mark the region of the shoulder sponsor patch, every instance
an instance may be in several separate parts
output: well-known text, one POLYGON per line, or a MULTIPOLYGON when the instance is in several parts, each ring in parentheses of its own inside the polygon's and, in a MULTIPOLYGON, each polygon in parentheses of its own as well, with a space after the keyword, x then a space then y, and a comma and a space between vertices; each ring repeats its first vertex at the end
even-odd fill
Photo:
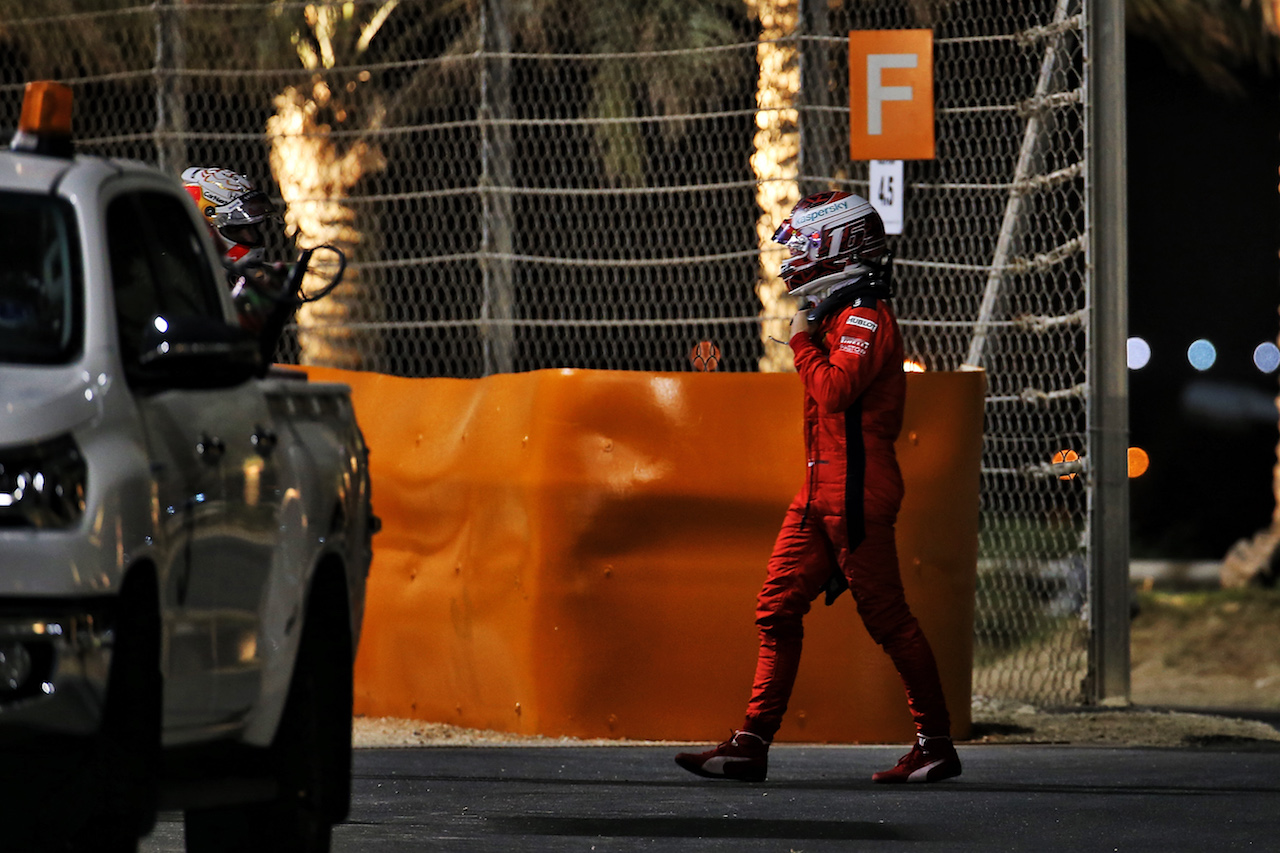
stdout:
POLYGON ((870 347, 870 341, 866 339, 852 336, 841 336, 838 343, 838 351, 848 353, 859 355, 865 355, 868 351, 870 347))
POLYGON ((878 324, 872 320, 857 316, 851 315, 846 319, 846 324, 856 326, 867 329, 874 332, 878 328, 878 324))

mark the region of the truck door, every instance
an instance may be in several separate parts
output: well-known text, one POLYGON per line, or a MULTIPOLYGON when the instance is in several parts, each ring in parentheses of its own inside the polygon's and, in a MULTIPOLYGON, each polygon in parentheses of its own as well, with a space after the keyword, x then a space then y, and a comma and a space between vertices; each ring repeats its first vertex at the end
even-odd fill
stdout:
MULTIPOLYGON (((261 663, 258 613, 273 548, 280 499, 273 450, 275 428, 258 381, 252 380, 228 388, 134 388, 150 452, 164 563, 160 568, 165 616, 164 672, 166 729, 232 724, 251 704, 259 689, 261 663)), ((142 332, 148 324, 165 323, 177 317, 203 316, 221 322, 224 318, 217 288, 226 286, 210 270, 184 199, 160 192, 141 191, 122 194, 109 203, 107 214, 121 352, 126 362, 140 357, 142 332)))

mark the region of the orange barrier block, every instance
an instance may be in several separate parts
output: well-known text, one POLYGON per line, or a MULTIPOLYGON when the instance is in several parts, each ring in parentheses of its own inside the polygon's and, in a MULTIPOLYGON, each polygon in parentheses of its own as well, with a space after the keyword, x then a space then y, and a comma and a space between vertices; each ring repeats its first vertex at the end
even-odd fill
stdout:
MULTIPOLYGON (((348 383, 370 448, 375 509, 385 524, 375 543, 364 630, 356 668, 356 711, 549 736, 716 740, 742 719, 755 662, 754 602, 778 525, 803 476, 799 382, 795 374, 652 374, 633 372, 548 370, 470 380, 418 379, 310 368, 315 377, 348 383)), ((898 449, 908 492, 899 521, 898 540, 908 598, 936 650, 958 737, 968 736, 984 376, 980 373, 909 374, 906 423, 898 449)), ((847 595, 830 608, 818 604, 807 620, 805 659, 780 739, 825 742, 905 742, 913 731, 900 682, 884 653, 869 640, 847 595)))

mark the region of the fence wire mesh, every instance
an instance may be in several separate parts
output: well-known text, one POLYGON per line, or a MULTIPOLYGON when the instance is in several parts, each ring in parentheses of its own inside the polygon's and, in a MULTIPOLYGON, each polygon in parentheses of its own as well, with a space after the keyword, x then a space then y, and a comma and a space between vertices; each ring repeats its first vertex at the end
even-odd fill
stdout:
POLYGON ((848 31, 926 27, 934 31, 937 159, 906 162, 906 229, 894 240, 899 311, 909 355, 932 371, 981 366, 988 376, 974 688, 977 695, 1044 704, 1079 702, 1087 669, 1088 478, 1070 460, 1087 456, 1088 318, 1085 13, 1080 0, 958 0, 944 4, 901 0, 621 0, 258 2, 55 0, 37 5, 0 0, 0 128, 15 127, 25 80, 50 77, 73 85, 78 150, 152 162, 176 174, 189 165, 223 165, 247 174, 287 211, 271 250, 282 259, 300 247, 333 243, 350 257, 345 285, 301 313, 279 358, 410 376, 468 377, 552 367, 679 371, 712 366, 731 371, 789 369, 789 351, 767 340, 782 337, 791 311, 775 279, 779 255, 766 240, 795 199, 825 188, 871 195, 867 163, 849 161, 848 31))

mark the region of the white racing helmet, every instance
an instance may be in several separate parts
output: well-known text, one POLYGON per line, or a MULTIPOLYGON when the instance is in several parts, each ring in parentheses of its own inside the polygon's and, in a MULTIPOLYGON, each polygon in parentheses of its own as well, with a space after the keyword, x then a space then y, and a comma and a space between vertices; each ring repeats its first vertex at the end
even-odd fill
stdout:
POLYGON ((870 203, 860 196, 841 191, 829 191, 808 196, 797 203, 789 216, 775 232, 773 240, 788 247, 791 256, 781 265, 781 274, 790 295, 820 298, 845 284, 869 274, 887 277, 890 259, 882 220, 870 203))
POLYGON ((261 225, 268 220, 279 221, 279 215, 274 205, 265 193, 256 189, 246 177, 229 169, 218 167, 191 167, 181 173, 184 186, 216 235, 223 251, 223 261, 228 267, 239 268, 263 261, 265 238, 261 225))

